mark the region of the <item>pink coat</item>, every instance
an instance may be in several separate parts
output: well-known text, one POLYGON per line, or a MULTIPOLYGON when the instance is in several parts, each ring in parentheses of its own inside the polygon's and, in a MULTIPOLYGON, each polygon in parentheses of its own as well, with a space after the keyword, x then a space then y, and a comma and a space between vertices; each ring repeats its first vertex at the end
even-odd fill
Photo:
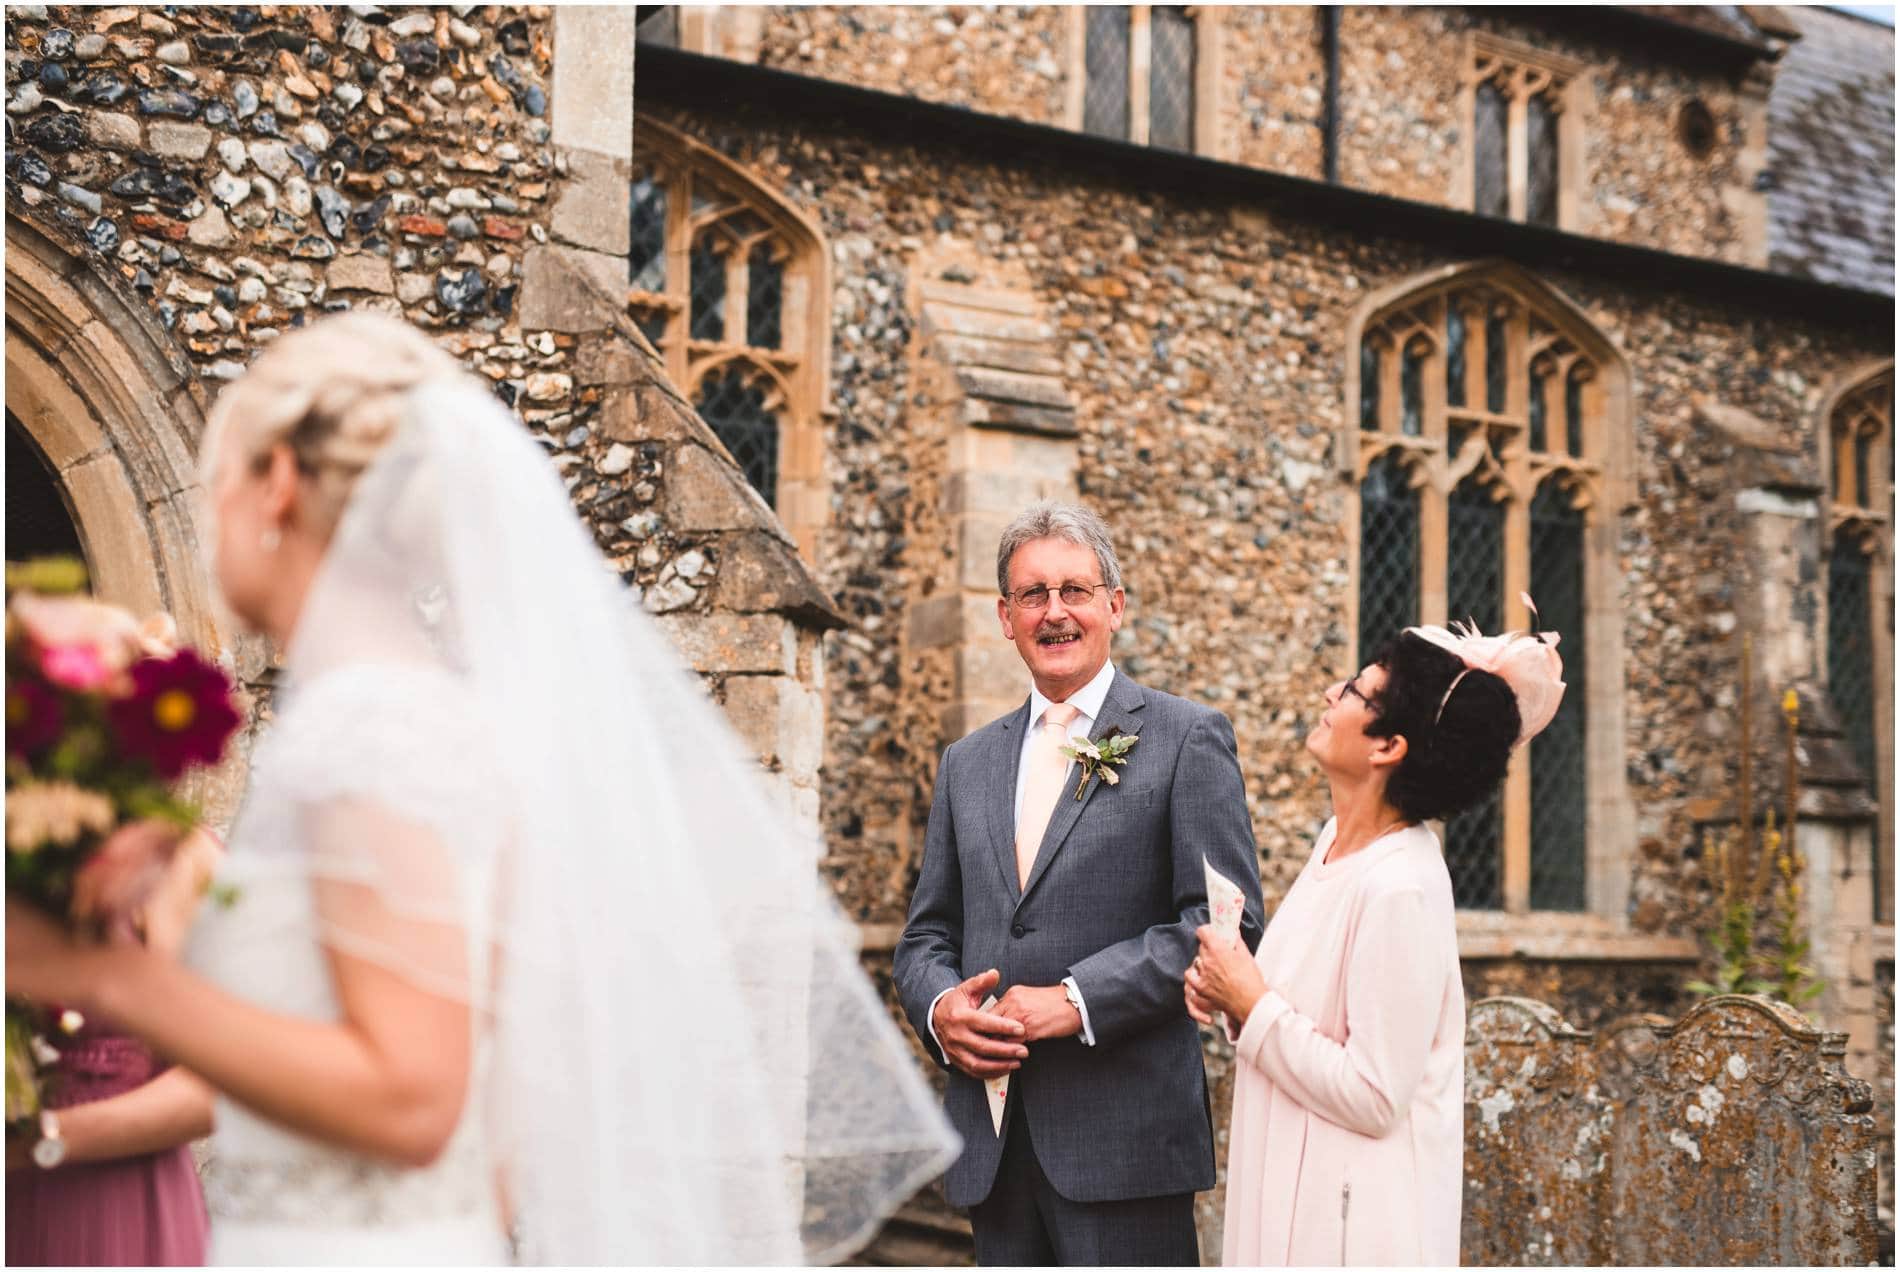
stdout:
POLYGON ((1328 821, 1308 862, 1273 916, 1255 956, 1269 987, 1235 1040, 1238 1061, 1227 1173, 1223 1265, 1457 1264, 1462 1186, 1464 1006, 1450 881, 1437 837, 1421 826, 1397 831, 1339 862, 1323 864, 1336 828, 1328 821))

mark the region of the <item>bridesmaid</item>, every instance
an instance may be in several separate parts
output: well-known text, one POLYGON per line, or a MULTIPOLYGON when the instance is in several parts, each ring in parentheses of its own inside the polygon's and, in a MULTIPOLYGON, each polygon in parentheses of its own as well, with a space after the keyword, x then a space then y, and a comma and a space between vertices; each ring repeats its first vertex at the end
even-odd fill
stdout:
MULTIPOLYGON (((6 1188, 6 1263, 12 1266, 197 1266, 205 1262, 208 1228, 206 1208, 189 1144, 212 1131, 212 1091, 190 1072, 164 1066, 140 1041, 114 1032, 106 1022, 91 1021, 74 1035, 51 1039, 59 1055, 47 1101, 56 1138, 8 1136, 6 1188)), ((206 834, 188 837, 154 897, 143 909, 146 942, 156 948, 175 950, 220 851, 206 834)))
POLYGON ((1184 977, 1187 1009, 1202 1024, 1225 1012, 1237 1059, 1226 1195, 1223 1265, 1455 1265, 1459 1260, 1465 1014, 1451 884, 1437 836, 1425 824, 1478 804, 1502 781, 1512 749, 1545 727, 1563 691, 1555 634, 1479 637, 1475 632, 1411 627, 1385 646, 1372 664, 1326 693, 1326 709, 1305 743, 1329 781, 1334 812, 1252 956, 1219 940, 1212 926, 1200 928, 1201 950, 1184 977))

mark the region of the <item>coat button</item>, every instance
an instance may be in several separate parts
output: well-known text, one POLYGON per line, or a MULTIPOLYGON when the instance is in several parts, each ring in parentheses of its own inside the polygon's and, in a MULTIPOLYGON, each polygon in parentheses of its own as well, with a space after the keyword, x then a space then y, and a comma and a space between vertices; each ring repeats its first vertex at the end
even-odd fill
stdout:
POLYGON ((1011 928, 1012 936, 1019 939, 1025 936, 1026 932, 1026 928, 1020 924, 1016 924, 1011 928))

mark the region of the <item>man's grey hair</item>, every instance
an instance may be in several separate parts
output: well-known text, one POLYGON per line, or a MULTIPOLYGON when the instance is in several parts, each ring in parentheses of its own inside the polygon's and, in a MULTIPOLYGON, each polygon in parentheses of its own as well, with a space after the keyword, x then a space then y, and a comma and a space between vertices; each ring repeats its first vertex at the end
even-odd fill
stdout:
POLYGON ((999 593, 1008 596, 1010 563, 1017 550, 1034 541, 1051 538, 1063 540, 1090 549, 1097 558, 1103 581, 1112 589, 1122 587, 1121 572, 1107 526, 1096 513, 1081 505, 1045 500, 1033 504, 1015 517, 1004 530, 998 546, 997 567, 999 593))

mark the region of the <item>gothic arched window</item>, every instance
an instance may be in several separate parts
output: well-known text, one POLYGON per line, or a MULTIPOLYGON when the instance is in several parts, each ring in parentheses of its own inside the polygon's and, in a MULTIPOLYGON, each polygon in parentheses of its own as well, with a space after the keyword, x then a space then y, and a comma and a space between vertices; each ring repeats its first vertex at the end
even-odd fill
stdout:
POLYGON ((629 310, 665 361, 667 369, 810 560, 825 513, 821 442, 829 343, 825 309, 829 288, 826 252, 811 220, 723 156, 645 116, 638 123, 630 198, 629 310))
POLYGON ((1561 633, 1567 691, 1556 720, 1514 763, 1496 797, 1449 820, 1443 836, 1458 905, 1466 910, 1611 910, 1614 887, 1591 874, 1628 868, 1592 862, 1612 836, 1592 836, 1621 801, 1591 788, 1621 771, 1620 714, 1589 688, 1593 668, 1621 675, 1614 613, 1615 527, 1606 520, 1606 484, 1621 480, 1625 372, 1609 345, 1560 296, 1512 266, 1476 266, 1439 271, 1421 282, 1380 293, 1355 322, 1357 347, 1350 353, 1352 426, 1341 452, 1350 456, 1359 535, 1355 564, 1355 668, 1404 625, 1470 619, 1488 633, 1531 625, 1519 594, 1530 593, 1541 611, 1541 627, 1561 633))
POLYGON ((1214 29, 1209 23, 1214 10, 1200 6, 1116 5, 1078 5, 1070 10, 1072 48, 1069 113, 1071 126, 1090 134, 1187 152, 1212 153, 1211 138, 1196 135, 1197 108, 1204 94, 1202 81, 1212 66, 1204 48, 1214 29))
POLYGON ((1893 430, 1894 379, 1891 362, 1854 378, 1834 398, 1826 413, 1828 517, 1825 550, 1827 585, 1826 669, 1829 689, 1847 741, 1879 804, 1875 898, 1876 918, 1890 918, 1887 896, 1892 886, 1893 789, 1892 775, 1893 519, 1894 473, 1893 430))
POLYGON ((1585 137, 1587 67, 1568 58, 1481 31, 1470 34, 1464 90, 1470 208, 1480 214, 1567 229, 1578 229, 1585 137))

